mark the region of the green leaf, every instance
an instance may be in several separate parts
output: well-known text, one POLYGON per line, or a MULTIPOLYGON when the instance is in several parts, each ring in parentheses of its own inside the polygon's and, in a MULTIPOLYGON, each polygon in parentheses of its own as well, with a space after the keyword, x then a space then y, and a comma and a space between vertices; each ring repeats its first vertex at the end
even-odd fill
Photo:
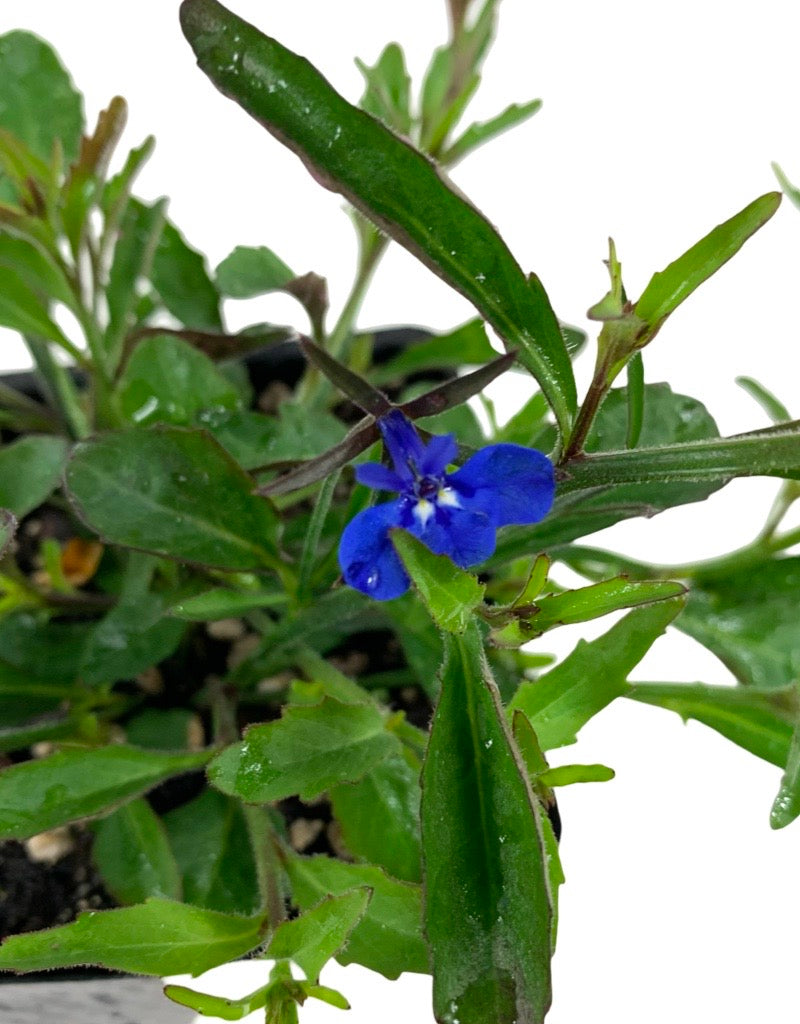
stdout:
POLYGON ((693 582, 685 611, 677 621, 676 626, 713 652, 730 670, 741 683, 765 689, 780 688, 796 681, 800 667, 797 637, 797 597, 800 590, 800 556, 775 559, 718 577, 702 577, 693 582))
POLYGON ((556 948, 559 914, 559 890, 565 879, 560 857, 559 841, 556 837, 548 811, 556 806, 555 797, 550 788, 541 779, 548 766, 534 730, 528 718, 519 710, 512 714, 512 732, 535 796, 539 799, 546 813, 539 815, 552 908, 551 935, 551 948, 554 953, 556 948))
POLYGON ((784 405, 763 385, 753 378, 745 376, 736 377, 736 383, 758 402, 773 422, 778 423, 789 421, 793 418, 784 405))
POLYGON ((183 600, 169 608, 169 614, 185 620, 203 622, 244 615, 252 610, 285 605, 288 599, 284 593, 275 590, 261 591, 238 591, 223 587, 217 587, 183 600))
POLYGON ((28 239, 0 232, 0 267, 13 272, 23 281, 29 291, 35 294, 38 301, 46 303, 51 300, 63 303, 68 308, 74 311, 78 308, 75 296, 62 270, 53 254, 44 247, 28 239))
POLYGON ((729 687, 682 683, 634 683, 624 695, 628 698, 676 712, 685 721, 691 718, 713 729, 729 740, 753 754, 781 767, 786 765, 792 738, 796 699, 794 685, 786 689, 765 691, 747 687, 729 687))
POLYGON ((124 211, 109 273, 106 294, 109 318, 104 337, 104 344, 108 371, 115 370, 123 353, 126 338, 135 321, 135 309, 141 281, 149 277, 155 252, 165 225, 166 200, 162 199, 151 207, 135 202, 128 203, 124 211))
POLYGON ((55 140, 60 143, 67 163, 77 158, 80 139, 84 129, 83 100, 57 55, 48 44, 31 33, 17 30, 0 37, 0 126, 10 131, 28 146, 35 155, 46 161, 51 161, 55 140))
POLYGON ((648 325, 647 330, 651 338, 668 316, 700 285, 711 276, 739 250, 746 240, 767 222, 777 210, 782 198, 779 192, 770 192, 758 198, 734 216, 718 226, 662 271, 654 274, 635 306, 634 313, 648 325))
POLYGON ((279 721, 251 727, 241 743, 230 746, 211 762, 208 773, 212 785, 249 803, 264 803, 298 794, 303 801, 310 801, 338 783, 358 780, 373 766, 397 750, 397 739, 386 731, 383 717, 375 707, 363 704, 344 704, 326 697, 319 705, 288 707, 279 721))
POLYGON ((421 882, 421 855, 419 825, 419 771, 412 768, 404 756, 399 754, 388 757, 370 770, 360 781, 334 787, 329 794, 335 818, 340 827, 343 841, 349 852, 360 860, 371 862, 383 868, 393 877, 412 882, 421 882))
POLYGON ((497 356, 488 339, 482 319, 473 319, 447 334, 440 335, 411 345, 385 364, 374 368, 370 377, 376 384, 380 384, 403 379, 413 374, 432 369, 484 364, 497 356))
POLYGON ((131 973, 159 976, 183 973, 198 974, 243 955, 259 944, 261 937, 261 917, 235 917, 163 899, 151 899, 144 904, 115 910, 82 912, 74 922, 57 928, 11 936, 0 947, 0 968, 24 972, 82 965, 95 965, 131 973))
POLYGON ((130 422, 142 426, 163 422, 179 425, 205 425, 209 418, 215 419, 239 408, 242 403, 238 390, 209 358, 181 339, 170 335, 154 335, 140 341, 128 361, 117 386, 117 399, 121 413, 130 422))
POLYGON ((0 838, 25 838, 65 823, 102 814, 140 795, 170 776, 202 767, 210 759, 207 752, 171 754, 157 753, 122 745, 108 747, 64 750, 42 759, 23 762, 0 771, 0 838))
MULTIPOLYGON (((644 386, 642 398, 642 418, 636 448, 653 448, 719 437, 717 425, 703 404, 695 398, 673 392, 668 384, 661 383, 644 386)), ((629 388, 618 388, 611 391, 606 398, 587 438, 586 451, 592 453, 619 451, 627 448, 630 435, 629 388)), ((644 502, 660 509, 687 502, 705 500, 718 486, 683 483, 666 485, 617 488, 603 493, 594 502, 597 506, 644 502)))
POLYGON ((123 98, 116 96, 111 100, 107 109, 101 111, 92 135, 82 138, 78 159, 70 168, 63 186, 61 196, 61 220, 76 263, 80 258, 80 251, 89 211, 102 195, 102 189, 109 162, 119 141, 127 119, 127 104, 123 98))
MULTIPOLYGON (((0 507, 0 560, 4 557, 8 549, 14 538, 17 527, 17 520, 13 513, 6 509, 0 507)), ((2 452, 0 452, 0 464, 2 460, 2 452)))
POLYGON ((472 613, 482 600, 485 588, 475 577, 456 566, 448 557, 434 554, 420 541, 405 530, 390 530, 390 537, 426 607, 439 628, 452 633, 463 633, 471 621, 472 613))
POLYGON ((621 576, 585 587, 539 598, 529 609, 517 609, 521 617, 513 619, 505 625, 492 631, 491 641, 501 647, 517 647, 555 627, 587 621, 620 610, 669 599, 685 593, 686 589, 681 583, 666 581, 633 581, 621 576))
POLYGON ((128 742, 136 746, 158 751, 177 750, 184 750, 189 746, 191 737, 197 722, 197 717, 194 711, 187 707, 159 708, 150 707, 143 710, 127 720, 125 724, 125 734, 128 742))
POLYGON ((541 1024, 550 1004, 551 903, 538 805, 527 783, 519 754, 506 726, 499 697, 488 670, 478 629, 474 625, 462 639, 446 638, 441 697, 434 716, 423 774, 422 825, 425 889, 425 925, 433 962, 435 1015, 437 1020, 465 1024, 510 1024, 519 1020, 541 1024))
POLYGON ((770 824, 773 829, 778 829, 786 827, 800 815, 800 727, 795 726, 790 745, 784 773, 781 780, 779 791, 774 801, 770 814, 770 824))
POLYGON ((558 324, 538 278, 527 280, 512 255, 486 219, 443 180, 433 164, 367 114, 346 102, 311 65, 230 12, 214 0, 186 0, 181 8, 182 27, 204 71, 222 92, 233 98, 303 159, 316 178, 344 195, 349 201, 474 303, 510 347, 519 349, 519 358, 536 377, 552 405, 563 431, 567 431, 577 404, 571 365, 558 324))
POLYGON ((67 454, 67 444, 63 438, 43 435, 27 435, 0 448, 0 505, 20 519, 35 509, 45 501, 59 484, 67 454))
POLYGON ((315 907, 292 920, 284 922, 278 926, 264 955, 273 959, 289 959, 299 965, 309 981, 316 982, 322 968, 345 944, 350 933, 363 917, 370 899, 370 892, 367 887, 354 889, 336 896, 328 896, 315 907))
POLYGON ((401 135, 409 135, 411 129, 410 94, 411 80, 406 68, 405 58, 402 48, 396 43, 389 43, 381 53, 375 65, 370 67, 356 58, 356 63, 365 78, 367 88, 361 101, 361 108, 382 121, 401 135))
MULTIPOLYGON (((229 412, 202 414, 203 424, 209 432, 242 468, 249 471, 265 465, 270 461, 269 452, 274 445, 284 444, 286 439, 278 437, 281 432, 279 421, 273 416, 246 409, 229 412)), ((324 427, 330 426, 327 413, 319 412, 324 427)), ((303 442, 303 438, 290 438, 289 444, 303 442)))
POLYGON ((438 695, 439 687, 437 676, 442 663, 442 642, 441 635, 422 603, 415 594, 411 593, 383 605, 382 612, 389 621, 401 644, 407 663, 426 695, 433 701, 438 695))
MULTIPOLYGON (((541 523, 531 526, 506 528, 498 534, 497 549, 492 561, 496 564, 544 550, 607 527, 621 520, 635 516, 651 516, 664 509, 690 502, 703 500, 720 487, 726 480, 696 482, 687 480, 665 482, 655 479, 651 482, 629 483, 581 493, 571 490, 567 480, 558 487, 555 508, 541 523)), ((719 436, 716 424, 703 405, 694 398, 673 393, 667 384, 646 385, 643 423, 639 443, 649 450, 641 461, 648 464, 653 449, 671 445, 676 447, 690 441, 719 436)), ((593 425, 587 444, 591 457, 597 452, 617 452, 626 448, 628 432, 628 405, 626 389, 613 389, 607 396, 593 425)), ((555 441, 554 431, 549 428, 524 442, 547 452, 555 441)), ((576 464, 572 461, 566 465, 568 474, 576 464)), ((640 449, 636 451, 627 453, 638 458, 640 449)))
POLYGON ((119 808, 96 825, 92 854, 106 887, 119 903, 126 905, 140 903, 151 897, 163 897, 169 899, 181 899, 181 879, 163 825, 146 800, 137 799, 119 808))
POLYGON ((633 451, 601 453, 565 463, 560 493, 564 495, 576 490, 623 485, 650 485, 687 484, 718 487, 736 477, 759 476, 795 477, 800 475, 800 423, 794 421, 783 426, 729 437, 652 449, 640 448, 633 451))
POLYGON ((80 518, 109 542, 144 550, 183 561, 225 569, 251 569, 275 563, 276 517, 268 503, 252 493, 252 481, 207 433, 179 428, 159 427, 102 435, 76 445, 66 469, 68 494, 80 518))
POLYGON ((20 270, 0 264, 0 325, 25 334, 37 335, 55 343, 75 356, 77 349, 49 316, 44 299, 28 284, 20 270))
POLYGON ((25 611, 0 617, 0 682, 20 682, 27 678, 35 688, 49 687, 53 693, 63 697, 65 692, 78 678, 85 645, 94 625, 90 622, 72 622, 50 621, 48 613, 25 611))
POLYGON ((777 178, 782 190, 796 207, 800 210, 800 189, 791 183, 777 163, 773 162, 771 166, 777 178))
POLYGON ((578 783, 603 782, 612 780, 615 776, 614 770, 602 764, 576 764, 550 768, 540 774, 540 781, 550 787, 569 785, 578 783))
POLYGON ((497 433, 494 439, 497 442, 505 442, 514 443, 530 446, 532 441, 541 431, 545 423, 547 412, 547 404, 545 398, 540 392, 536 392, 532 396, 518 412, 513 415, 497 433))
POLYGON ((254 856, 243 810, 240 802, 208 788, 195 799, 164 815, 164 823, 171 847, 179 868, 185 902, 212 910, 249 915, 257 911, 261 904, 254 856))
MULTIPOLYGON (((221 330, 220 296, 208 273, 205 257, 189 245, 175 225, 170 220, 165 220, 154 251, 148 276, 167 310, 185 327, 212 331, 221 330)), ((134 198, 129 208, 133 210, 135 216, 147 219, 157 207, 150 208, 134 198)))
POLYGON ((628 690, 627 677, 682 608, 686 598, 680 596, 632 610, 602 636, 590 642, 580 640, 574 650, 560 663, 535 681, 523 681, 510 705, 510 711, 522 710, 531 721, 543 751, 575 742, 581 727, 615 698, 628 690))
POLYGON ((405 971, 428 974, 428 953, 422 934, 421 909, 421 892, 418 886, 390 878, 382 869, 372 866, 350 864, 321 855, 308 858, 292 855, 287 857, 285 866, 291 885, 293 901, 303 910, 309 910, 327 895, 337 896, 357 887, 365 886, 372 890, 372 897, 364 916, 351 933, 347 945, 336 957, 341 964, 358 963, 393 980, 405 971))
POLYGON ((273 251, 264 246, 258 247, 237 246, 216 268, 215 277, 217 287, 223 295, 235 298, 247 298, 282 289, 297 276, 273 251))
POLYGON ((347 431, 343 423, 325 411, 315 411, 312 415, 307 408, 293 402, 284 402, 279 405, 277 427, 274 434, 260 454, 262 465, 276 462, 301 460, 315 457, 342 441, 347 431))
MULTIPOLYGON (((228 1020, 240 1020, 265 1007, 267 1021, 271 1024, 298 1024, 296 1004, 303 1005, 307 998, 316 998, 340 1009, 350 1009, 350 1005, 340 993, 325 986, 314 985, 309 982, 279 977, 244 997, 234 999, 210 995, 177 985, 165 985, 164 994, 175 1002, 190 1008, 203 1015, 228 1020)), ((278 965, 272 970, 274 975, 278 965)))
POLYGON ((539 98, 522 104, 513 103, 499 114, 489 120, 472 124, 450 145, 440 157, 441 162, 450 167, 472 151, 504 132, 527 120, 541 109, 542 102, 539 98))
POLYGON ((81 661, 81 675, 86 685, 96 686, 134 677, 166 658, 176 649, 185 631, 184 623, 166 616, 167 598, 149 589, 155 567, 155 558, 132 551, 128 560, 128 566, 117 603, 90 631, 81 661))

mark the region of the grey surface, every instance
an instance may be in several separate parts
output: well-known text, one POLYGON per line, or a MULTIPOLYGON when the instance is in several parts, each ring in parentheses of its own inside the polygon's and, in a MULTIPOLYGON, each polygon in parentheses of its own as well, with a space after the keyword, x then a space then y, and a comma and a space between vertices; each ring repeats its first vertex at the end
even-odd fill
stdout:
POLYGON ((171 1002, 163 994, 159 979, 122 977, 96 980, 17 982, 8 981, 0 985, 0 1023, 5 1024, 189 1024, 195 1017, 194 1012, 171 1002))

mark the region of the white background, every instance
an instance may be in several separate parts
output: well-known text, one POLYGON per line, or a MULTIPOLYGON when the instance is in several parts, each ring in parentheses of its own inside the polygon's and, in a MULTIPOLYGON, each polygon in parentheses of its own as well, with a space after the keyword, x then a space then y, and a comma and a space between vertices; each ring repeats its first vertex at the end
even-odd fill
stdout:
MULTIPOLYGON (((763 0, 756 4, 679 0, 657 5, 625 0, 550 3, 507 0, 501 5, 500 32, 472 112, 484 119, 512 101, 543 97, 545 107, 532 121, 471 157, 453 173, 457 183, 498 227, 524 268, 539 273, 561 318, 588 328, 584 311, 605 293, 606 236, 615 237, 629 295, 637 297, 649 278, 712 227, 775 185, 768 162, 778 160, 790 177, 800 181, 798 16, 791 0, 763 0)), ((689 1024, 797 1021, 797 946, 792 927, 800 909, 797 875, 800 823, 774 835, 767 820, 780 773, 699 726, 654 709, 620 701, 583 730, 578 746, 559 752, 558 763, 603 761, 618 770, 613 783, 561 790, 564 869, 559 946, 554 963, 555 1000, 548 1024, 689 1024)), ((351 228, 337 197, 317 187, 294 157, 209 86, 182 37, 173 0, 142 0, 134 5, 82 0, 5 0, 0 11, 0 29, 33 29, 53 42, 86 95, 90 122, 115 92, 130 101, 129 146, 154 132, 159 144, 138 188, 146 198, 171 195, 171 216, 216 265, 236 244, 269 245, 299 273, 312 269, 328 276, 335 308, 346 294, 355 252, 351 228)), ((766 418, 732 380, 738 374, 756 375, 799 416, 797 283, 800 266, 800 214, 786 202, 773 221, 675 315, 645 355, 646 377, 704 399, 724 433, 757 428, 766 418)), ((445 38, 444 0, 406 0, 402 5, 363 0, 238 0, 237 11, 312 60, 353 101, 362 93, 353 55, 371 62, 389 39, 403 43, 417 83, 430 50, 445 38)), ((727 550, 748 540, 759 527, 776 484, 758 480, 734 483, 707 502, 608 530, 607 542, 626 552, 661 561, 682 561, 727 550)), ((413 322, 446 329, 472 315, 468 304, 403 252, 393 247, 362 310, 361 326, 413 322)), ((322 980, 342 987, 354 1006, 348 1019, 331 1008, 305 1006, 303 1022, 431 1021, 427 980, 415 977, 392 984, 333 967, 322 980)), ((659 640, 635 677, 725 683, 730 676, 714 658, 680 635, 659 640)), ((230 323, 297 317, 288 300, 268 298, 234 314, 230 323)), ((25 355, 3 335, 2 367, 22 365, 25 355)), ((575 641, 575 633, 546 645, 562 653, 575 641)), ((579 363, 581 387, 588 381, 590 354, 579 363)))

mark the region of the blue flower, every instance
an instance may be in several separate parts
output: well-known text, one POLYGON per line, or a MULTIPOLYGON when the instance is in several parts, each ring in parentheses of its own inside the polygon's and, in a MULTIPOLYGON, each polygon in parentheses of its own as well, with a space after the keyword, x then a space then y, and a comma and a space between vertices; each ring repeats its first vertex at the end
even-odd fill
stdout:
POLYGON ((411 582, 391 542, 389 530, 400 526, 419 538, 433 553, 447 555, 462 569, 480 564, 494 552, 496 528, 510 524, 529 524, 541 520, 552 507, 555 486, 553 466, 546 456, 535 450, 508 443, 490 445, 476 452, 461 468, 450 474, 445 469, 458 454, 454 435, 435 436, 425 446, 410 421, 397 409, 377 421, 394 468, 372 462, 356 467, 357 481, 376 489, 400 492, 395 500, 363 510, 344 529, 339 548, 339 561, 346 583, 378 600, 389 600, 405 593, 411 582))

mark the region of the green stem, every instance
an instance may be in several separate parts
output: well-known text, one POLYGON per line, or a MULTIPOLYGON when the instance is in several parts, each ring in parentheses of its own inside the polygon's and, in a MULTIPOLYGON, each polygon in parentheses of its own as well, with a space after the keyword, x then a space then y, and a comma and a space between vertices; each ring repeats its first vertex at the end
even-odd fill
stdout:
MULTIPOLYGON (((334 327, 330 334, 324 347, 334 358, 342 358, 346 356, 347 342, 351 334, 359 311, 377 266, 388 246, 389 239, 373 227, 364 243, 357 272, 347 299, 334 327)), ((309 367, 298 390, 298 403, 307 404, 321 396, 330 386, 316 367, 309 367)))
POLYGON ((286 917, 281 881, 281 869, 274 845, 273 832, 267 809, 261 807, 242 804, 255 862, 259 891, 269 930, 274 930, 286 917))
POLYGON ((58 410, 70 435, 75 439, 82 439, 90 434, 90 424, 80 401, 78 391, 67 369, 56 361, 47 342, 39 338, 26 336, 25 340, 36 368, 50 394, 51 400, 58 410))

